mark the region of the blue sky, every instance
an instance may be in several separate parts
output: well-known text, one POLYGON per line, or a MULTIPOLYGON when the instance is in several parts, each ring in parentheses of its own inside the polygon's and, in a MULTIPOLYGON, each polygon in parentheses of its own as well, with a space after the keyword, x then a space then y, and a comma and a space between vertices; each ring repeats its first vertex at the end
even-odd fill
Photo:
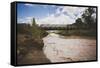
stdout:
POLYGON ((17 5, 17 9, 18 21, 19 22, 21 23, 23 21, 18 20, 21 19, 22 20, 23 18, 23 20, 28 17, 34 17, 36 19, 41 19, 49 15, 50 14, 55 13, 55 10, 58 8, 46 5, 41 6, 43 5, 30 4, 28 4, 18 3, 17 5))
POLYGON ((64 6, 49 5, 32 4, 26 3, 17 3, 17 19, 18 23, 30 23, 31 25, 31 21, 34 16, 35 19, 37 24, 70 24, 74 23, 77 18, 81 17, 82 14, 87 7, 78 7, 64 6))

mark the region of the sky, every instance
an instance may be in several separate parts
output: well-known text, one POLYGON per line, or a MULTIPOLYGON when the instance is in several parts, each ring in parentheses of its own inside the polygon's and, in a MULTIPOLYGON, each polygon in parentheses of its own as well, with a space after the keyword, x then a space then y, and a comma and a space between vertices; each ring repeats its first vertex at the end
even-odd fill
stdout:
POLYGON ((86 9, 88 8, 86 7, 78 7, 66 6, 52 5, 44 5, 36 4, 22 3, 17 3, 17 22, 20 23, 27 23, 31 24, 32 18, 35 18, 36 22, 36 23, 40 25, 41 24, 70 24, 75 23, 75 21, 76 19, 81 17, 81 16, 85 10, 86 9))

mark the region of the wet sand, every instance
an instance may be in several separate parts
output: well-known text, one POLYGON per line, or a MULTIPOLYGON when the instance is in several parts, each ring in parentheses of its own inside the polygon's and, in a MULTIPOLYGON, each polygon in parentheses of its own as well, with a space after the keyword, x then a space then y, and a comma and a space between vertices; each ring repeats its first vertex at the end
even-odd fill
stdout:
POLYGON ((94 39, 78 38, 66 38, 62 37, 59 35, 54 33, 50 33, 49 35, 43 38, 44 44, 44 45, 43 49, 44 53, 49 60, 53 63, 54 62, 66 62, 79 61, 83 61, 96 60, 96 40, 94 39))

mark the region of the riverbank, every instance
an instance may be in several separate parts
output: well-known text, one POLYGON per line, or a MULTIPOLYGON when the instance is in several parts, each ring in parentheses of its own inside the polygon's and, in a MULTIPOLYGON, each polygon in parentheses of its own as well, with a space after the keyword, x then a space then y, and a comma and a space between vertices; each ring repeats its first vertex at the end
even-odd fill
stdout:
POLYGON ((60 36, 61 38, 70 39, 87 39, 96 40, 96 37, 83 36, 77 36, 73 35, 71 36, 60 36))
POLYGON ((42 40, 34 40, 36 39, 29 37, 31 36, 25 35, 21 34, 23 35, 18 34, 17 39, 18 42, 17 45, 18 43, 17 48, 17 61, 18 65, 27 64, 33 64, 46 63, 50 63, 50 60, 47 58, 46 57, 44 53, 42 47, 43 49, 44 44, 42 40))

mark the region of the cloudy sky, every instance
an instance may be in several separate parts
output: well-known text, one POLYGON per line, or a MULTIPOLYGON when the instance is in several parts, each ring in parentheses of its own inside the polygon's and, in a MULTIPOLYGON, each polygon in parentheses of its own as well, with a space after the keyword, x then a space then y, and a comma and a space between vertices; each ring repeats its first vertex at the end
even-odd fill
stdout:
POLYGON ((87 7, 79 7, 65 6, 50 5, 46 5, 34 4, 20 3, 18 3, 17 6, 17 19, 18 23, 31 23, 33 17, 34 18, 35 18, 37 24, 70 24, 74 23, 77 18, 81 17, 81 16, 83 13, 86 8, 87 10, 87 7))

